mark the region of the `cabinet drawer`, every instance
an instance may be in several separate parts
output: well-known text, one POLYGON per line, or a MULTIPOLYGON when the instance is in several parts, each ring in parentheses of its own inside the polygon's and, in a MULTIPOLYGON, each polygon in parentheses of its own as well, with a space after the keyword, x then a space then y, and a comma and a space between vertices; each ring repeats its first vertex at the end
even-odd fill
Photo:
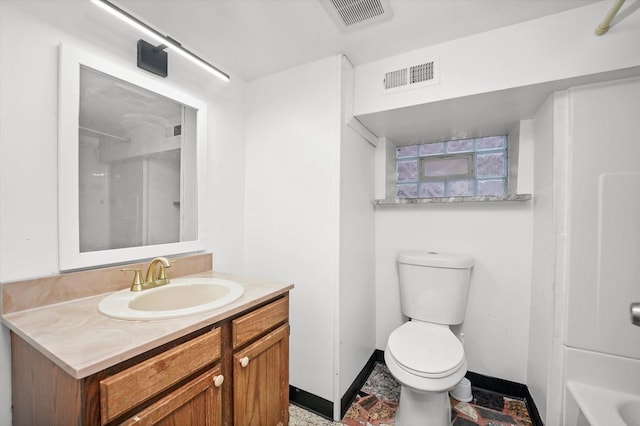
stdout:
POLYGON ((106 423, 180 381, 186 377, 220 358, 221 346, 220 329, 218 328, 180 345, 130 368, 105 379, 100 382, 101 422, 106 423))
POLYGON ((232 323, 233 347, 234 349, 248 342, 278 325, 288 320, 288 303, 289 299, 288 295, 265 306, 236 319, 232 323))

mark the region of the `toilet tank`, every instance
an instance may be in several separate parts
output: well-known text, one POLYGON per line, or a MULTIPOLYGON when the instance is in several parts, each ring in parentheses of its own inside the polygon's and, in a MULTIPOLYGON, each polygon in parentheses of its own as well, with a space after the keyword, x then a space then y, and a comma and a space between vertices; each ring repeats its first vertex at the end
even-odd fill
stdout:
POLYGON ((464 319, 469 286, 471 269, 474 263, 474 258, 468 255, 414 250, 402 250, 397 253, 402 310, 405 315, 412 319, 446 325, 460 324, 464 319))

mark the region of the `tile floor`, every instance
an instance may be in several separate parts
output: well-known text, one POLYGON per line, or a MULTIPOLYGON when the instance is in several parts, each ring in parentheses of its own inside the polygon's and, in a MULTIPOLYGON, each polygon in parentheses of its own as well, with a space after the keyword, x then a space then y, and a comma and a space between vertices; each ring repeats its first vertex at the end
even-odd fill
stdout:
MULTIPOLYGON (((400 387, 383 364, 378 362, 341 422, 332 422, 294 405, 290 405, 290 426, 331 426, 335 425, 358 426, 393 426, 400 393, 400 387)), ((532 426, 529 414, 523 400, 508 397, 494 392, 472 387, 474 399, 468 403, 451 399, 453 426, 532 426)))

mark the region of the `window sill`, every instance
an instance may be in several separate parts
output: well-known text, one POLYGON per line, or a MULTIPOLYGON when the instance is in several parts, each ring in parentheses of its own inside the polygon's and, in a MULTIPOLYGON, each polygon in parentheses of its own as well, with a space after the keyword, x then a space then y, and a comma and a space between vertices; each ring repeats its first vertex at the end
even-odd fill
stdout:
POLYGON ((446 203, 461 203, 494 202, 523 201, 529 201, 533 198, 531 194, 511 194, 513 195, 497 196, 468 196, 424 198, 383 199, 374 200, 374 205, 378 206, 389 205, 423 204, 446 203))

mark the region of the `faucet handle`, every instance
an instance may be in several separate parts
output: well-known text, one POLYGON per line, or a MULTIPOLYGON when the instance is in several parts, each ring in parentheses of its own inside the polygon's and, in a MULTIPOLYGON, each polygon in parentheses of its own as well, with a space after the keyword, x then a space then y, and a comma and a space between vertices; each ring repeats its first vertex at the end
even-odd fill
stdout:
POLYGON ((129 272, 133 271, 134 272, 134 276, 130 290, 133 291, 139 291, 143 290, 143 284, 145 284, 145 282, 143 278, 142 279, 141 269, 124 268, 120 270, 124 272, 129 272))
POLYGON ((158 282, 164 282, 169 283, 168 277, 166 272, 166 268, 170 268, 171 267, 171 263, 168 262, 168 264, 166 266, 162 264, 161 265, 159 273, 157 278, 158 282), (160 281, 163 280, 165 281, 160 281))

